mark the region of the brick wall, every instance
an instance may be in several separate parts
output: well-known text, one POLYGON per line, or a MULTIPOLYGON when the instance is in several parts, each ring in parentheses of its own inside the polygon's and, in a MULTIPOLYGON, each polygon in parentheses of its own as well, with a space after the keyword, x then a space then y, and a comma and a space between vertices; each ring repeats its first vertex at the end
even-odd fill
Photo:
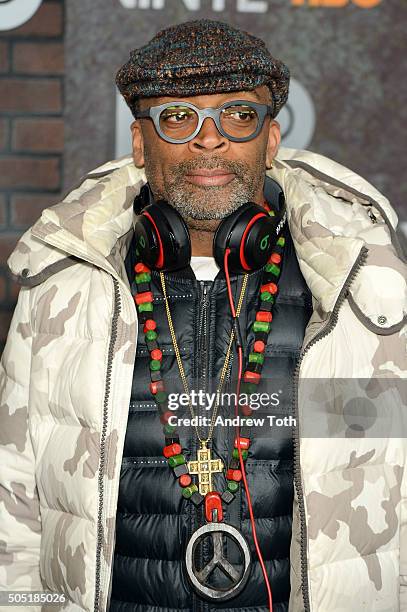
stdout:
POLYGON ((7 275, 6 261, 21 234, 37 220, 43 209, 57 202, 61 198, 63 153, 64 41, 64 0, 44 0, 36 13, 28 22, 18 28, 8 31, 0 31, 0 353, 3 349, 19 288, 7 275))

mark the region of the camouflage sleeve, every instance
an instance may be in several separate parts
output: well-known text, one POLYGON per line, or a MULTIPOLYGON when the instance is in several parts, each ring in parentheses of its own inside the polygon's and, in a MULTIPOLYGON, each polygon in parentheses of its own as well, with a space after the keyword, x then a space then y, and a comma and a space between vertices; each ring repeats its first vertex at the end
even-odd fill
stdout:
POLYGON ((38 495, 35 479, 35 461, 28 422, 29 389, 32 337, 30 319, 30 289, 21 288, 18 300, 12 320, 6 344, 0 363, 0 591, 15 590, 42 590, 39 567, 41 534, 41 525, 38 495))
POLYGON ((402 483, 402 501, 400 523, 400 608, 400 612, 407 612, 407 473, 406 475, 407 467, 405 464, 404 469, 404 477, 402 483))

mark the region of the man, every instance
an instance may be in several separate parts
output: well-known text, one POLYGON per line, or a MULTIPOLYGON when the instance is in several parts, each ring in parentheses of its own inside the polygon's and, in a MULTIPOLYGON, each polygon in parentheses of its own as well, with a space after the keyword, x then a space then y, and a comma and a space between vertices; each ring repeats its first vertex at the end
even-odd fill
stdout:
MULTIPOLYGON (((388 201, 372 185, 339 164, 310 152, 280 148, 280 130, 275 117, 288 97, 288 69, 269 54, 263 42, 224 23, 202 20, 168 28, 132 54, 117 76, 117 83, 136 119, 131 125, 133 155, 109 162, 89 174, 59 204, 44 211, 41 218, 21 239, 7 264, 22 286, 2 361, 1 585, 6 590, 62 593, 67 610, 269 610, 271 598, 265 583, 270 582, 274 611, 407 610, 406 446, 400 430, 369 437, 365 432, 387 417, 401 426, 400 385, 406 374, 406 269, 395 235, 396 216, 388 201), (245 385, 281 378, 285 385, 279 405, 280 416, 292 414, 290 389, 297 423, 292 440, 267 428, 246 427, 249 436, 235 437, 235 427, 211 427, 215 406, 195 410, 210 421, 176 430, 170 425, 166 389, 189 390, 197 377, 209 389, 233 390, 239 360, 233 338, 225 270, 212 248, 220 225, 240 212, 247 202, 254 202, 259 217, 282 218, 268 263, 255 271, 230 273, 230 290, 238 310, 245 361, 245 385), (178 237, 154 220, 165 211, 191 241, 192 258, 164 269, 154 253, 166 260, 178 237), (334 384, 349 379, 366 379, 377 384, 359 390, 358 407, 370 396, 362 421, 345 400, 347 387, 334 384), (324 380, 308 390, 305 383, 315 378, 324 380), (284 195, 289 227, 283 225, 284 195), (210 565, 214 555, 224 569, 210 565), (212 482, 206 494, 204 476, 212 482), (199 452, 208 453, 199 466, 199 452), (240 484, 245 473, 249 489, 240 484)), ((215 405, 220 414, 233 414, 233 408, 215 405)))

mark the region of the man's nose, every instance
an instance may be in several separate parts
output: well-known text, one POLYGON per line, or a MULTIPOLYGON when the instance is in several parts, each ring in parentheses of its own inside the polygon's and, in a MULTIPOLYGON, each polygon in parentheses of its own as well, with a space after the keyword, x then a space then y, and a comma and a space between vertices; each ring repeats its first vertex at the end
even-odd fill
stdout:
POLYGON ((213 119, 207 116, 204 120, 199 133, 189 142, 190 148, 196 151, 197 149, 201 150, 204 149, 208 150, 219 149, 223 150, 229 147, 230 141, 219 132, 213 119))

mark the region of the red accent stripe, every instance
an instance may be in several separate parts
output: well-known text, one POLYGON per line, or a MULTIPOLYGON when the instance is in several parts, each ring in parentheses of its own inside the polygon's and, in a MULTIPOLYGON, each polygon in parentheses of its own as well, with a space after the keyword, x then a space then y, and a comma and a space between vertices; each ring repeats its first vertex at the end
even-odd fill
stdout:
POLYGON ((159 245, 159 254, 158 259, 155 265, 158 269, 162 268, 164 262, 163 247, 160 234, 156 224, 154 220, 150 214, 148 212, 144 211, 142 214, 146 216, 151 222, 156 232, 159 245))
POLYGON ((268 216, 264 213, 260 212, 251 219, 246 228, 242 237, 242 239, 240 245, 240 260, 241 264, 244 269, 249 271, 251 269, 247 262, 245 258, 244 251, 244 249, 245 239, 248 232, 252 226, 259 218, 268 216))

